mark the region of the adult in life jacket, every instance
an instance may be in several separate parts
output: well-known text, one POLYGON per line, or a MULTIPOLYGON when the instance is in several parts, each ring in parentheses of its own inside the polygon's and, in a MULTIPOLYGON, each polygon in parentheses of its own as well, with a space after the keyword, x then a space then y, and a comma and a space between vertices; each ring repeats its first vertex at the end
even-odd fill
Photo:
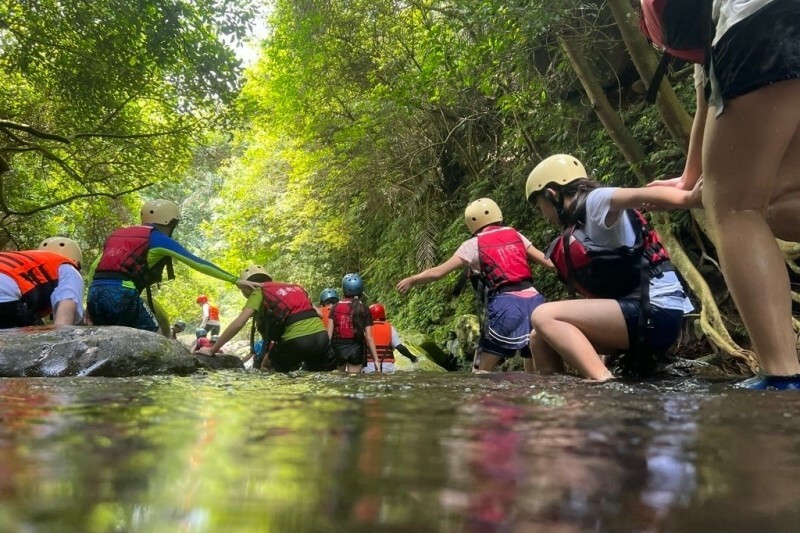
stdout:
MULTIPOLYGON (((373 320, 372 327, 372 334, 375 344, 379 362, 379 371, 386 373, 391 373, 395 371, 395 363, 394 350, 398 351, 414 363, 419 359, 407 349, 407 347, 403 345, 398 333, 392 324, 386 320, 385 307, 380 303, 375 303, 369 306, 369 310, 373 320)), ((375 363, 370 361, 364 368, 364 373, 375 373, 375 363)))
POLYGON ((211 263, 193 255, 170 237, 180 221, 180 214, 177 204, 167 200, 146 201, 141 210, 141 225, 122 228, 113 232, 106 241, 101 255, 92 266, 89 275, 88 311, 93 323, 99 325, 119 325, 157 332, 159 328, 152 312, 154 306, 151 294, 151 286, 161 281, 165 268, 169 279, 173 279, 172 261, 177 260, 206 275, 235 284, 240 288, 256 288, 249 282, 241 280, 211 263), (141 297, 141 291, 146 291, 149 311, 141 297))
POLYGON ((196 303, 201 306, 202 312, 201 322, 199 327, 206 329, 211 335, 218 335, 220 331, 220 323, 219 310, 217 306, 210 304, 206 295, 201 295, 196 298, 196 303))
MULTIPOLYGON (((702 203, 709 212, 707 217, 725 279, 751 340, 763 374, 742 384, 749 389, 800 389, 800 371, 792 322, 791 287, 784 259, 775 239, 800 243, 800 194, 800 63, 797 44, 800 39, 800 3, 796 0, 703 0, 710 5, 710 33, 704 69, 696 66, 697 105, 685 171, 681 177, 653 183, 690 191, 703 181, 702 203)), ((642 4, 654 4, 664 35, 668 36, 694 26, 697 10, 684 9, 681 17, 666 17, 666 8, 675 3, 675 14, 686 2, 648 0, 642 4)))
POLYGON ((336 289, 332 288, 327 288, 320 292, 318 311, 322 320, 323 325, 327 326, 328 319, 330 315, 330 310, 338 303, 340 299, 336 289))
POLYGON ((330 313, 326 327, 331 340, 331 346, 335 355, 338 369, 352 373, 360 373, 365 365, 366 361, 366 353, 368 349, 377 372, 381 371, 372 332, 372 317, 363 301, 364 282, 358 273, 350 273, 343 276, 342 285, 344 298, 335 305, 330 313))
POLYGON ((82 257, 82 252, 75 241, 62 237, 52 237, 43 241, 37 250, 9 252, 0 252, 0 329, 29 326, 41 324, 43 319, 52 314, 54 324, 59 326, 80 324, 83 319, 83 295, 84 285, 80 272, 82 257))
POLYGON ((274 282, 262 265, 251 265, 241 273, 240 279, 261 285, 255 289, 246 286, 241 290, 247 301, 241 312, 220 335, 212 347, 197 352, 206 355, 214 355, 253 318, 253 328, 261 334, 264 348, 271 346, 267 353, 256 354, 253 368, 273 369, 282 373, 299 369, 303 363, 308 371, 332 371, 335 367, 329 347, 329 338, 305 289, 297 284, 274 282))
POLYGON ((450 259, 437 266, 401 280, 397 285, 397 290, 404 294, 417 285, 427 284, 440 279, 452 272, 469 267, 472 275, 480 279, 478 297, 486 300, 481 336, 476 357, 480 360, 476 370, 491 371, 505 358, 513 357, 519 351, 524 360, 526 370, 532 373, 533 369, 528 343, 531 327, 529 318, 534 309, 544 302, 544 298, 534 287, 529 260, 546 268, 552 268, 551 262, 526 238, 512 227, 504 226, 502 211, 492 199, 482 198, 470 203, 465 210, 465 221, 472 237, 462 244, 450 259))
POLYGON ((608 380, 613 376, 600 355, 621 351, 627 352, 626 370, 641 375, 651 371, 654 362, 648 355, 665 351, 679 337, 684 313, 693 309, 657 234, 635 208, 668 209, 690 205, 692 193, 667 187, 631 188, 604 187, 590 179, 582 163, 571 155, 559 154, 543 160, 531 171, 526 184, 526 198, 539 208, 547 220, 563 229, 547 252, 561 279, 586 299, 552 302, 540 306, 532 315, 531 348, 538 373, 562 372, 566 361, 584 376, 596 380, 608 380))

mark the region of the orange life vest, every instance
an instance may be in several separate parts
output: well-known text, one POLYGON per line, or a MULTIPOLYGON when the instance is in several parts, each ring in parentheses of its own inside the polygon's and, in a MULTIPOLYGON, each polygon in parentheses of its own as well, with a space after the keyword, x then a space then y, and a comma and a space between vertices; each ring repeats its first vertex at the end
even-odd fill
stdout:
POLYGON ((208 321, 214 321, 219 322, 219 311, 218 307, 209 304, 209 314, 208 321))
POLYGON ((49 252, 39 251, 26 251, 22 252, 0 252, 0 273, 11 277, 18 285, 22 294, 21 299, 33 313, 40 317, 45 317, 52 313, 50 298, 58 283, 58 270, 61 265, 68 264, 78 269, 77 263, 63 256, 49 252))
POLYGON ((328 307, 322 307, 321 310, 322 316, 321 318, 324 326, 327 328, 328 321, 330 316, 330 308, 328 307))
POLYGON ((392 327, 390 323, 385 321, 375 321, 372 326, 372 335, 374 340, 379 361, 385 363, 395 363, 394 353, 394 349, 392 345, 392 327))

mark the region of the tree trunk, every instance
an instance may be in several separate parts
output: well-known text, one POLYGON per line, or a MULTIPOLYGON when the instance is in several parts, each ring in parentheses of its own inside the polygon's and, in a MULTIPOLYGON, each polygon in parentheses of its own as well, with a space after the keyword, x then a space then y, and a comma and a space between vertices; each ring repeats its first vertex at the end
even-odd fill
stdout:
POLYGON ((650 182, 651 176, 646 161, 646 157, 643 149, 633 136, 620 117, 611 106, 599 82, 595 70, 584 57, 579 47, 573 39, 558 36, 559 42, 577 75, 591 103, 593 109, 603 124, 608 134, 619 148, 639 180, 643 182, 650 182))
MULTIPOLYGON (((651 47, 638 28, 638 16, 631 7, 629 0, 608 0, 608 4, 616 22, 636 68, 645 84, 648 88, 658 63, 651 47)), ((686 111, 665 76, 659 89, 656 104, 665 125, 673 138, 685 153, 688 149, 688 145, 692 126, 692 118, 686 111)))

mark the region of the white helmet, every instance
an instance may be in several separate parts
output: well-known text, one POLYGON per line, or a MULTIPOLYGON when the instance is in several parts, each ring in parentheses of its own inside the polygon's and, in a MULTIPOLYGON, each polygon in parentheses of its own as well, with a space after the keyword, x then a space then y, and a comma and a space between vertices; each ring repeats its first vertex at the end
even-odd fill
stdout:
POLYGON ((465 221, 469 230, 473 235, 478 232, 481 228, 494 223, 501 223, 503 218, 502 212, 497 204, 492 200, 488 198, 481 198, 470 203, 465 210, 465 221))
POLYGON ((79 246, 74 240, 63 237, 53 237, 43 240, 39 246, 38 250, 50 252, 63 256, 79 264, 80 265, 83 259, 81 250, 79 246))
POLYGON ((267 277, 270 282, 273 279, 269 275, 266 269, 262 266, 253 264, 244 269, 241 273, 239 279, 249 281, 250 277, 258 274, 263 275, 267 277))
POLYGON ((141 221, 145 224, 151 224, 168 225, 174 220, 180 221, 180 211, 177 205, 173 201, 159 199, 146 202, 141 209, 141 221))
POLYGON ((532 195, 544 189, 548 184, 552 183, 564 185, 580 179, 588 179, 587 173, 582 163, 573 156, 565 154, 557 154, 547 158, 542 161, 532 170, 527 179, 526 184, 526 199, 530 201, 532 195))

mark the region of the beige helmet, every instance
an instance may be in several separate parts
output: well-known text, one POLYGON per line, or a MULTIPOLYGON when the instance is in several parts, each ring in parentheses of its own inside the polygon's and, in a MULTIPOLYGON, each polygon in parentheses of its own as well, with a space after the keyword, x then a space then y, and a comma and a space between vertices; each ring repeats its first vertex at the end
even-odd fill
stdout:
POLYGON ((71 239, 63 237, 50 237, 41 242, 38 249, 41 251, 51 252, 62 256, 72 260, 80 265, 83 259, 81 250, 78 244, 71 239))
POLYGON ((481 198, 470 203, 465 210, 465 221, 471 233, 474 234, 482 228, 490 224, 502 222, 503 217, 502 212, 497 204, 492 200, 488 198, 481 198))
POLYGON ((272 279, 267 272, 267 271, 263 266, 253 264, 244 269, 241 273, 239 279, 247 281, 250 277, 254 275, 261 274, 265 276, 270 280, 272 279))
POLYGON ((531 172, 527 178, 526 187, 526 199, 530 201, 532 195, 544 189, 548 184, 552 183, 563 185, 570 183, 579 179, 588 179, 588 176, 582 163, 573 156, 565 154, 558 154, 549 157, 540 162, 531 172))
POLYGON ((145 224, 153 224, 168 225, 174 220, 180 220, 180 211, 177 205, 173 201, 159 199, 146 202, 141 209, 141 221, 145 224))

